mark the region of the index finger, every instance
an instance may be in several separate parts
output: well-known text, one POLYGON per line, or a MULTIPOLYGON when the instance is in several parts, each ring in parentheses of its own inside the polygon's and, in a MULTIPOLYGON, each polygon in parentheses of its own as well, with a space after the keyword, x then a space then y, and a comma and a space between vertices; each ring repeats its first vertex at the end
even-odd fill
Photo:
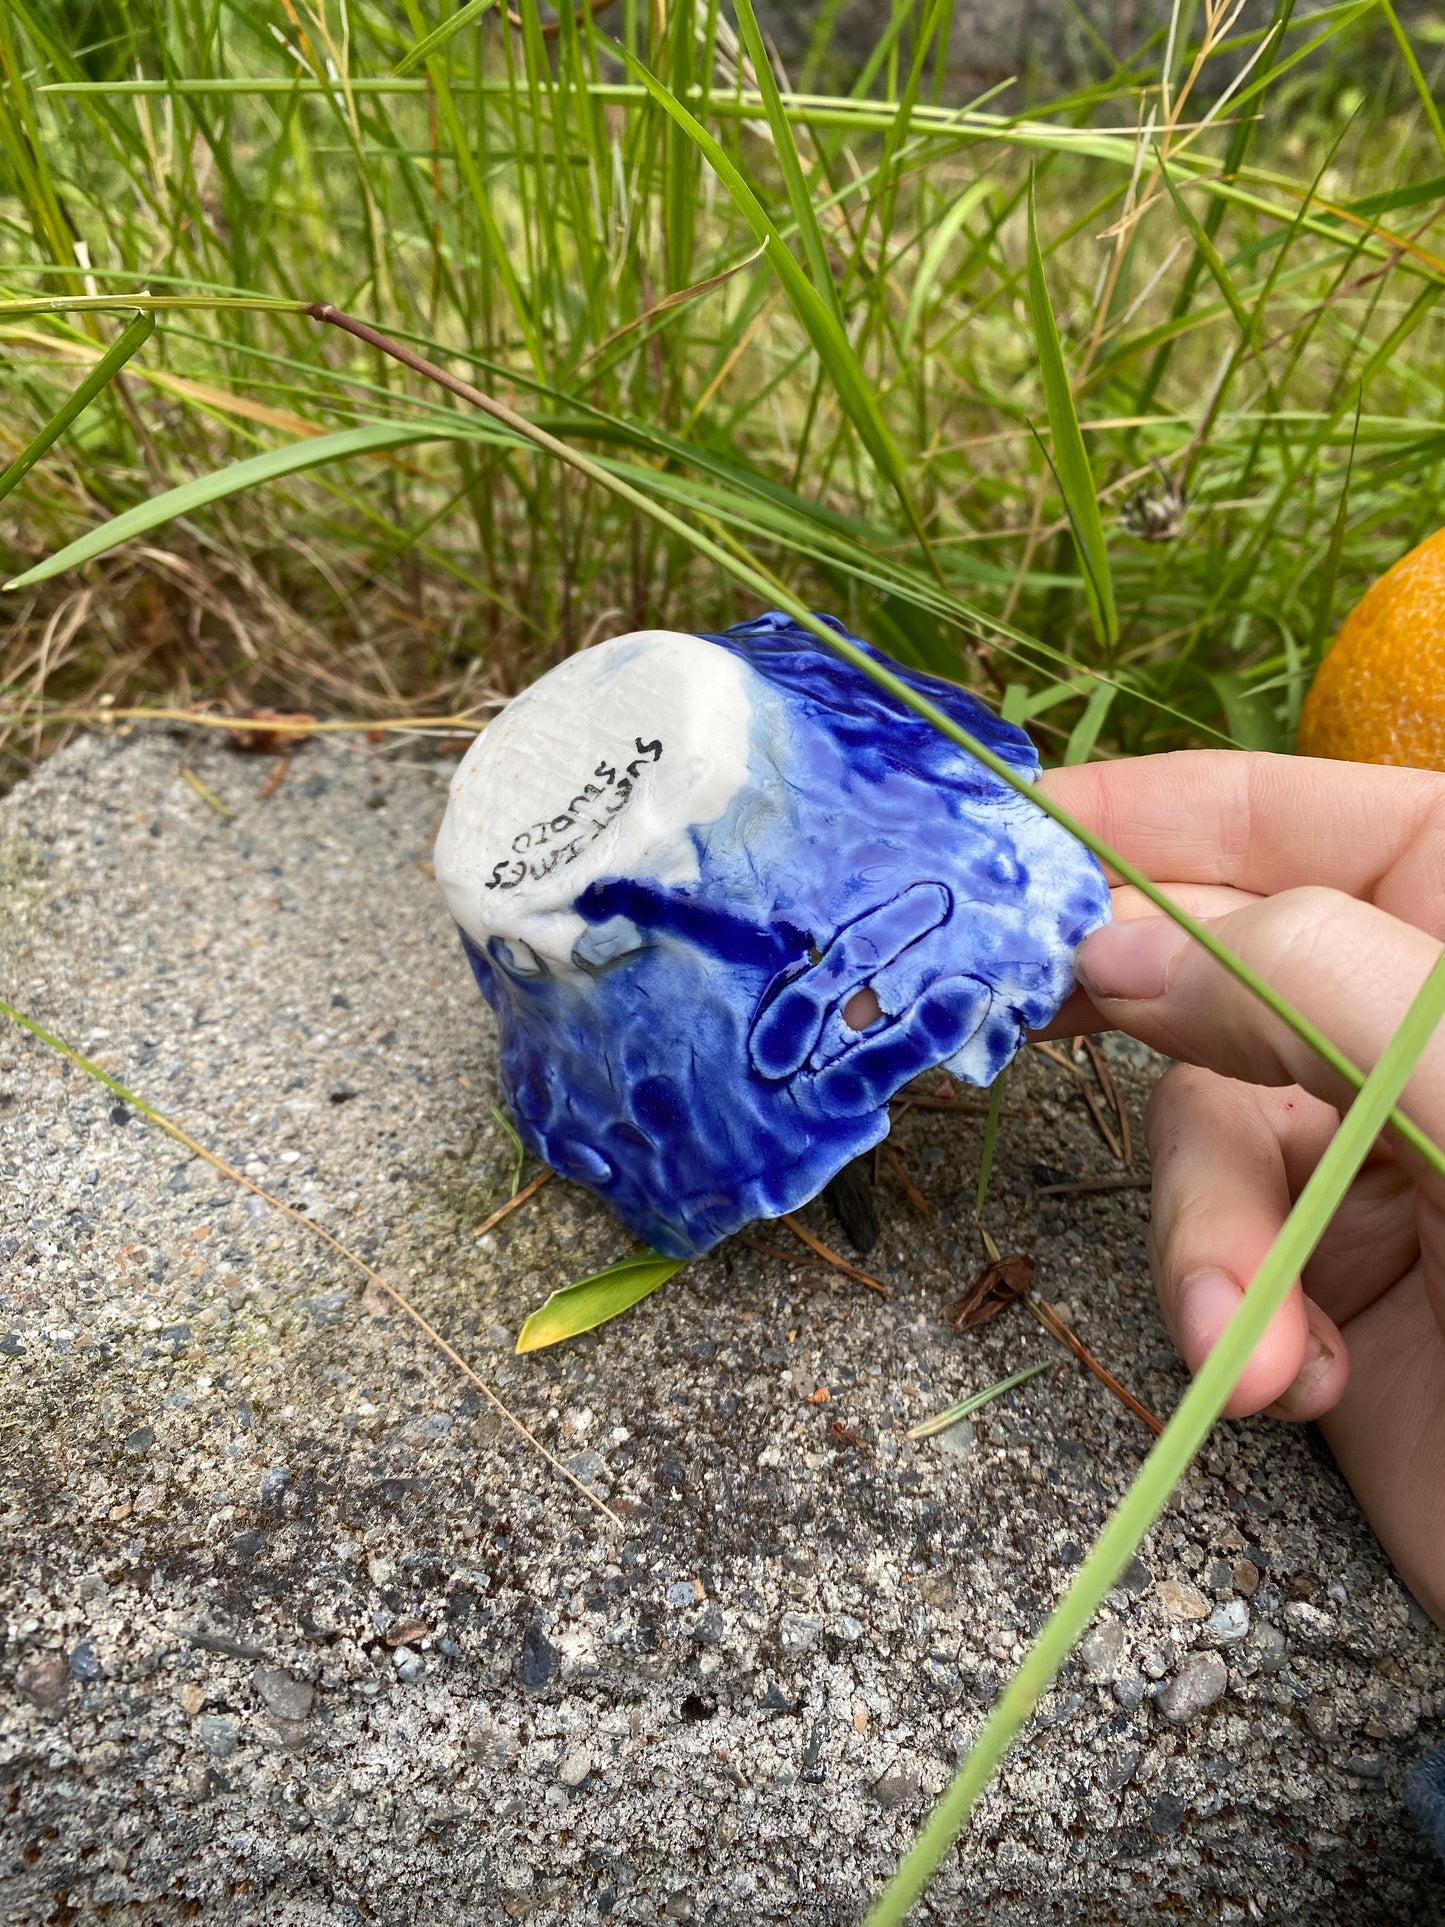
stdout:
POLYGON ((1045 793, 1159 883, 1219 883, 1265 896, 1302 885, 1321 885, 1361 898, 1437 936, 1445 933, 1445 776, 1436 772, 1255 753, 1187 751, 1051 770, 1041 780, 1045 793))

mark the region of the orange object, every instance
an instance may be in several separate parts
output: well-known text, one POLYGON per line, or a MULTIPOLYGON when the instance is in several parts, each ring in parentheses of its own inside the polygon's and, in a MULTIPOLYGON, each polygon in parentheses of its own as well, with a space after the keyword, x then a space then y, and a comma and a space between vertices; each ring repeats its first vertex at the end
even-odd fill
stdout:
POLYGON ((1319 669, 1303 709, 1297 748, 1306 756, 1445 770, 1445 532, 1444 528, 1422 542, 1379 578, 1347 617, 1319 669))

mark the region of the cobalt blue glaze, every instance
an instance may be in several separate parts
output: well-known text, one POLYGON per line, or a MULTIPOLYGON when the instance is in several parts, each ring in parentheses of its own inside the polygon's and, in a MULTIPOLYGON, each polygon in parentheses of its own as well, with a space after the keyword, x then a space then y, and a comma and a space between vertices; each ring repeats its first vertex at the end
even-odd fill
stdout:
MULTIPOLYGON (((484 732, 456 776, 435 862, 478 982, 500 1023, 502 1085, 525 1141, 562 1174, 599 1191, 637 1234, 671 1256, 693 1257, 748 1222, 797 1208, 849 1160, 888 1133, 887 1100, 914 1075, 939 1064, 969 1083, 987 1085, 1072 989, 1074 948, 1110 914, 1107 886, 1095 860, 1035 807, 783 615, 770 614, 714 637, 652 632, 612 640, 552 670, 484 732), (883 1015, 859 1031, 842 1016, 850 997, 868 987, 883 1015)), ((1040 773, 1032 742, 966 692, 871 653, 1031 781, 1040 773)))

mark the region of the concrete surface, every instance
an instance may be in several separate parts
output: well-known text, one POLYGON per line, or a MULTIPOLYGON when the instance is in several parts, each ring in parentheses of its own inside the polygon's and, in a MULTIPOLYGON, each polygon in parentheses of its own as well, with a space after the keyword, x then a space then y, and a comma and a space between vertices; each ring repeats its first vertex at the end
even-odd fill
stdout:
MULTIPOLYGON (((733 1243, 601 1334, 532 1360, 511 1357, 511 1334, 548 1289, 626 1251, 621 1230, 587 1197, 556 1182, 482 1241, 471 1229, 505 1194, 509 1153, 494 1123, 494 1039, 422 861, 444 800, 443 768, 334 742, 307 745, 269 798, 270 763, 163 734, 78 742, 0 806, 0 978, 5 994, 385 1269, 623 1518, 616 1530, 486 1411, 474 1389, 333 1253, 213 1172, 13 1025, 0 1036, 0 1920, 15 1923, 673 1922, 857 1922, 1144 1451, 1141 1427, 1072 1361, 995 1404, 941 1443, 908 1444, 904 1427, 1052 1349, 1017 1307, 963 1336, 940 1316, 979 1258, 967 1225, 981 1120, 912 1111, 895 1137, 935 1212, 913 1217, 885 1169, 875 1269, 893 1300, 733 1243), (237 814, 224 822, 181 780, 184 759, 237 814)), ((1407 1765, 1443 1733, 1445 1645, 1396 1582, 1315 1438, 1264 1422, 1224 1426, 985 1801, 922 1918, 949 1923, 1251 1921, 1400 1927, 1445 1919, 1445 1891, 1397 1799, 1407 1765)), ((1014 1083, 988 1216, 1005 1247, 1035 1254, 1040 1288, 1144 1400, 1167 1411, 1183 1384, 1147 1286, 1140 1191, 1043 1200, 1040 1175, 1115 1171, 1066 1072, 1033 1057, 1014 1083)), ((1137 1116, 1149 1074, 1114 1047, 1137 1116)))

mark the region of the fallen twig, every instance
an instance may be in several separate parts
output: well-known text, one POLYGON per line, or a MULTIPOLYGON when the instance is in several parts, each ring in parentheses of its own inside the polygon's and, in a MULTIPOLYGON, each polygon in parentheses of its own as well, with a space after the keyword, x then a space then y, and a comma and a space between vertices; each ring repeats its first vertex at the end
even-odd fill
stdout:
POLYGON ((908 1204, 915 1211, 924 1215, 931 1215, 933 1206, 906 1170, 900 1157, 891 1144, 885 1143, 882 1148, 891 1168, 901 1184, 908 1204))
POLYGON ((826 1263, 886 1298, 891 1298, 893 1294, 890 1289, 840 1256, 790 1214, 783 1214, 778 1221, 785 1225, 826 1263))
POLYGON ((1079 1195, 1093 1193, 1148 1189, 1152 1181, 1149 1177, 1136 1175, 1123 1177, 1099 1177, 1042 1186, 1038 1189, 1038 1196, 1079 1195))
POLYGON ((1081 1087, 1081 1095, 1099 1133, 1118 1162, 1124 1163, 1123 1147, 1110 1124, 1098 1099, 1088 1085, 1084 1083, 1081 1087))
POLYGON ((68 1059, 217 1171, 298 1224, 349 1262, 404 1312, 432 1343, 471 1381, 509 1426, 538 1452, 551 1467, 619 1528, 623 1520, 558 1460, 505 1405, 489 1385, 392 1283, 320 1224, 253 1181, 70 1046, 1 998, 0 1011, 50 1048, 68 1059))
POLYGON ((286 778, 291 763, 291 753, 287 751, 279 755, 271 772, 258 792, 258 801, 268 801, 277 791, 286 778))
POLYGON ((1133 1167, 1133 1153, 1130 1121, 1127 1108, 1107 1060, 1092 1038, 1085 1035, 1082 1040, 1102 1091, 1118 1120, 1122 1159, 1128 1169, 1133 1167))
POLYGON ((472 1235, 477 1238, 491 1230, 515 1210, 531 1198, 554 1175, 550 1167, 544 1167, 537 1175, 474 1228, 472 1235))
POLYGON ((1033 1317, 1059 1342, 1063 1344, 1156 1436, 1163 1434, 1164 1425, 1101 1364, 1047 1304, 1025 1293, 1021 1301, 1033 1317))

